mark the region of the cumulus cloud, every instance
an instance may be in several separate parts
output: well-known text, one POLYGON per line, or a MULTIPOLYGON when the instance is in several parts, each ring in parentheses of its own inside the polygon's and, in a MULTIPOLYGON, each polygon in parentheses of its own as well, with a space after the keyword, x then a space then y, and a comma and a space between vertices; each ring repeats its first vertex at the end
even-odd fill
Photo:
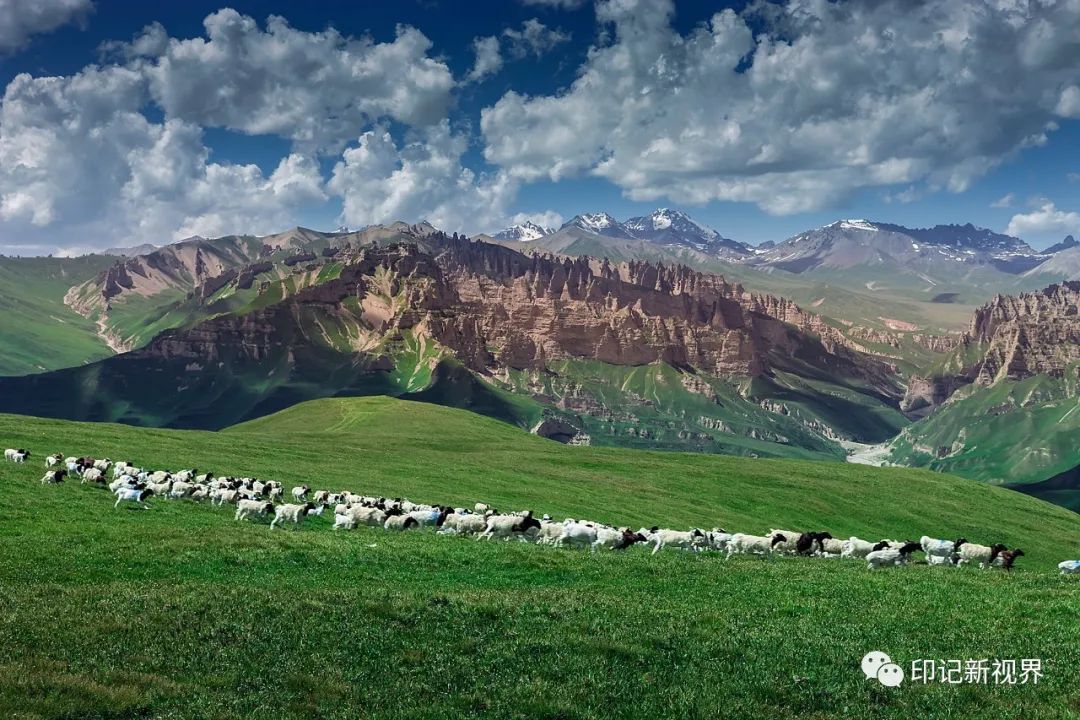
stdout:
POLYGON ((539 212, 520 212, 513 215, 510 219, 510 224, 515 225, 530 222, 541 227, 558 229, 564 224, 565 220, 563 215, 555 211, 548 210, 539 212))
POLYGON ((161 25, 150 25, 128 42, 102 44, 102 62, 66 77, 41 77, 21 73, 7 85, 0 108, 0 228, 4 235, 48 251, 62 245, 83 247, 162 242, 185 236, 272 232, 295 222, 297 212, 328 200, 318 156, 340 151, 361 130, 381 122, 436 129, 432 137, 446 144, 440 130, 452 97, 454 81, 446 65, 427 56, 432 43, 416 29, 400 27, 391 43, 341 37, 335 30, 305 34, 272 17, 263 32, 253 19, 224 9, 205 18, 206 38, 171 39, 161 25), (216 162, 202 137, 206 126, 291 139, 292 151, 264 171, 258 165, 216 162))
POLYGON ((1005 231, 1007 234, 1026 239, 1059 239, 1065 235, 1071 234, 1075 235, 1080 234, 1080 212, 1059 210, 1053 202, 1046 201, 1032 212, 1013 215, 1005 231))
POLYGON ((414 134, 399 145, 385 126, 379 126, 361 136, 357 147, 347 149, 333 170, 328 189, 343 199, 343 225, 356 226, 400 220, 412 221, 424 219, 447 231, 463 231, 471 234, 499 226, 506 221, 508 206, 517 193, 517 184, 500 175, 479 175, 462 165, 462 157, 468 148, 467 136, 452 130, 447 121, 414 134))
POLYGON ((508 28, 499 35, 474 38, 473 47, 475 58, 474 66, 465 79, 470 82, 478 82, 499 72, 504 66, 503 49, 511 59, 520 60, 531 55, 538 58, 570 39, 570 34, 558 29, 550 28, 535 18, 523 21, 520 29, 508 28))
POLYGON ((0 0, 0 54, 8 53, 23 48, 32 36, 51 32, 62 26, 73 22, 82 23, 93 9, 92 0, 0 0))
POLYGON ((743 13, 724 10, 684 35, 672 28, 672 0, 602 0, 596 6, 601 35, 569 90, 531 98, 512 91, 481 113, 486 159, 522 181, 592 175, 609 179, 634 200, 666 199, 694 204, 715 200, 750 201, 775 214, 815 210, 840 203, 859 188, 902 184, 961 192, 989 169, 1020 149, 1045 142, 1056 118, 1074 114, 1073 83, 1080 68, 1080 4, 978 0, 970 3, 885 1, 753 3, 743 13))
POLYGON ((473 45, 475 60, 474 65, 466 79, 471 82, 478 82, 496 73, 502 69, 504 62, 502 56, 499 38, 494 36, 474 38, 473 45))

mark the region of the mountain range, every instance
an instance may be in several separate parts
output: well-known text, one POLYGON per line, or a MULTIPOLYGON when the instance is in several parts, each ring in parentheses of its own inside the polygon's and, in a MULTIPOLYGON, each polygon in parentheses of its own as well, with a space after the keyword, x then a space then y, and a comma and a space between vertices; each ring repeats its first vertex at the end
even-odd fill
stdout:
POLYGON ((1067 440, 1076 414, 1080 284, 1067 282, 1080 266, 1080 246, 1070 238, 1041 254, 1016 238, 963 224, 917 229, 858 219, 842 220, 757 248, 728 239, 679 211, 662 209, 620 222, 605 212, 576 216, 555 231, 529 222, 495 235, 470 239, 421 224, 396 223, 331 234, 298 227, 275 235, 204 238, 81 258, 0 258, 0 283, 13 316, 33 319, 0 329, 0 411, 170 427, 219 428, 316 397, 383 394, 471 409, 561 441, 760 456, 841 459, 855 446, 881 444, 881 461, 938 468, 1021 487, 1069 506, 1079 494, 1080 456, 1067 440), (1011 426, 980 434, 978 427, 1007 415, 1011 426), (1042 449, 1014 461, 1022 443, 1042 449))

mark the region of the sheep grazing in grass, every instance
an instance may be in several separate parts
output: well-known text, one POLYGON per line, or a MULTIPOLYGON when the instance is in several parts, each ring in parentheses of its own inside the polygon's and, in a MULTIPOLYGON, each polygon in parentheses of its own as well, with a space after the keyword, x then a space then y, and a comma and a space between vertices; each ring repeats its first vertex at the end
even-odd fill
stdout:
POLYGON ((24 449, 5 449, 5 459, 10 462, 19 463, 24 463, 27 457, 28 457, 32 454, 24 449))
POLYGON ((80 484, 92 483, 97 484, 104 484, 105 480, 104 472, 98 468, 89 468, 83 472, 80 484))
POLYGON ((309 502, 302 504, 286 504, 275 506, 274 509, 275 516, 270 525, 271 529, 278 525, 287 521, 291 521, 295 527, 299 525, 307 514, 316 507, 309 502))
POLYGON ((1061 575, 1065 575, 1080 574, 1080 560, 1068 560, 1060 563, 1057 565, 1061 575))
MULTIPOLYGON (((480 514, 454 514, 447 516, 439 532, 445 534, 478 535, 486 531, 487 518, 480 514)), ((550 524, 546 527, 558 526, 561 533, 561 524, 550 524)), ((543 526, 540 533, 543 533, 543 526)))
POLYGON ((114 506, 114 510, 123 502, 134 502, 140 504, 145 509, 150 509, 146 503, 146 499, 153 495, 153 491, 148 488, 143 489, 135 488, 121 487, 116 492, 117 500, 114 506))
POLYGON ((901 547, 884 547, 870 552, 866 557, 868 564, 868 569, 873 570, 883 567, 906 564, 913 552, 921 550, 921 546, 918 543, 911 542, 903 544, 901 547))
POLYGON ((843 542, 843 546, 841 554, 841 558, 865 558, 869 553, 874 551, 876 543, 868 541, 852 536, 848 540, 843 542))
POLYGON ((310 487, 305 484, 304 485, 293 487, 291 491, 292 497, 296 500, 302 502, 306 500, 310 487))
POLYGON ((1001 552, 1007 549, 1005 545, 998 543, 991 546, 982 545, 968 542, 960 538, 955 544, 957 555, 957 564, 962 565, 974 563, 978 563, 980 568, 984 569, 990 566, 1001 552))
POLYGON ((41 484, 58 484, 64 482, 64 478, 67 474, 67 471, 62 469, 58 469, 56 470, 50 470, 45 473, 41 480, 41 484))
POLYGON ((776 546, 786 542, 786 537, 780 533, 769 536, 758 536, 740 533, 734 533, 727 544, 727 558, 737 554, 756 554, 771 557, 776 546))
POLYGON ((387 517, 384 523, 384 528, 389 531, 403 531, 411 529, 420 529, 420 523, 411 515, 392 515, 387 517))
POLYGON ((239 521, 244 519, 252 515, 264 516, 274 511, 274 505, 269 502, 258 500, 240 500, 237 504, 237 510, 234 516, 234 520, 239 521))
POLYGON ((706 536, 704 532, 696 528, 689 531, 680 531, 661 529, 652 534, 648 542, 654 545, 652 555, 667 547, 671 547, 699 552, 706 544, 706 536))
POLYGON ((623 550, 639 542, 645 542, 646 538, 639 533, 634 532, 628 528, 624 527, 616 529, 607 527, 599 527, 596 532, 596 540, 591 544, 591 549, 605 548, 613 550, 623 550))
POLYGON ((838 558, 842 557, 843 550, 845 541, 838 538, 829 537, 821 540, 819 544, 819 549, 817 553, 819 556, 831 558, 838 558))
MULTIPOLYGON (((597 528, 590 523, 584 523, 573 520, 567 520, 562 523, 562 531, 553 544, 557 547, 574 546, 592 548, 598 539, 597 528)), ((541 532, 543 529, 543 524, 541 524, 541 532)))

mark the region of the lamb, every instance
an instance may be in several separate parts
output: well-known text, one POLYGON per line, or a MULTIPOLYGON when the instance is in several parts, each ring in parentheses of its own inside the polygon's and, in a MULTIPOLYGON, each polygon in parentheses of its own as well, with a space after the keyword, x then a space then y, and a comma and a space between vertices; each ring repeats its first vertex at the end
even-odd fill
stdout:
POLYGON ((239 521, 253 515, 265 516, 275 509, 273 503, 258 500, 240 500, 237 504, 237 510, 233 520, 239 521))
POLYGON ((647 541, 655 545, 651 554, 655 555, 661 549, 668 546, 691 550, 696 552, 700 551, 706 542, 706 537, 704 532, 696 528, 689 531, 659 530, 647 541))
POLYGON ((921 549, 919 543, 909 542, 898 548, 888 547, 872 551, 866 557, 868 564, 868 569, 873 570, 885 566, 906 564, 911 554, 912 553, 921 549))
POLYGON ((955 545, 958 557, 957 565, 963 565, 978 562, 980 569, 985 569, 994 562, 1000 552, 1007 549, 1005 545, 998 543, 991 546, 982 545, 968 542, 964 538, 956 541, 955 545))
POLYGON ((32 454, 24 449, 5 449, 5 460, 16 463, 24 463, 27 457, 28 457, 32 454))
POLYGON ((1002 550, 995 559, 993 564, 1001 568, 1006 571, 1011 571, 1013 565, 1017 557, 1025 555, 1024 551, 1020 549, 1014 549, 1010 550, 1002 550))
POLYGON ((117 500, 114 506, 114 510, 123 502, 137 502, 145 509, 150 509, 145 500, 154 493, 148 488, 143 489, 122 487, 116 491, 117 500))
POLYGON ((411 515, 392 515, 387 517, 384 523, 384 528, 389 531, 403 531, 420 527, 420 523, 411 515))
POLYGON ((932 538, 924 535, 920 539, 920 545, 926 556, 928 564, 935 565, 951 564, 955 562, 956 556, 956 546, 958 542, 962 544, 968 542, 962 538, 957 541, 950 541, 932 538))
POLYGON ((1060 563, 1057 565, 1061 575, 1080 574, 1080 560, 1068 560, 1060 563))
POLYGON ((786 537, 779 533, 769 536, 757 536, 740 533, 734 533, 727 544, 727 559, 736 554, 756 554, 771 557, 776 546, 787 541, 786 537))
POLYGON ((497 536, 505 539, 516 535, 521 537, 530 530, 534 529, 538 532, 541 526, 540 522, 531 516, 531 510, 525 515, 493 515, 488 517, 484 531, 476 538, 480 540, 488 540, 497 536))
POLYGON ((290 494, 298 501, 305 501, 310 488, 308 485, 304 484, 304 485, 293 487, 290 494))
POLYGON ((279 505, 274 507, 275 516, 271 523, 270 528, 272 529, 277 525, 286 521, 290 521, 297 527, 308 512, 314 509, 315 506, 311 503, 305 503, 303 504, 287 504, 279 505))
POLYGON ((58 484, 63 482, 64 478, 67 474, 66 470, 61 469, 59 470, 51 470, 47 471, 41 480, 41 484, 58 484))

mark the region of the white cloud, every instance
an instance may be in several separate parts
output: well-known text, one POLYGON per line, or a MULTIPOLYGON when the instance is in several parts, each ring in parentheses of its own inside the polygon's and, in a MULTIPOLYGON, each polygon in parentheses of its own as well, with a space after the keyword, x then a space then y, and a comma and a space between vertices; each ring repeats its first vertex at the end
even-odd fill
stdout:
POLYGON ((92 0, 0 0, 0 54, 11 52, 23 48, 32 36, 51 32, 62 26, 73 22, 82 23, 93 9, 92 0))
POLYGON ((700 203, 716 200, 750 201, 775 214, 815 210, 840 203, 859 188, 903 184, 958 192, 1011 154, 1045 141, 1055 118, 1072 113, 1070 86, 1080 69, 1080 3, 1014 3, 980 0, 968 3, 853 0, 845 3, 793 0, 785 4, 754 2, 742 15, 726 9, 683 36, 672 28, 674 6, 670 0, 601 0, 596 12, 603 31, 569 90, 531 98, 511 91, 481 114, 486 159, 522 181, 592 175, 610 179, 632 199, 700 203))
POLYGON ((995 208, 1008 208, 1013 206, 1015 202, 1015 193, 1010 192, 990 204, 990 207, 995 208))
POLYGON ((509 54, 517 59, 521 59, 529 55, 539 57, 558 46, 570 40, 570 34, 558 29, 551 29, 534 17, 523 22, 520 29, 507 28, 503 31, 502 36, 507 44, 509 54))
POLYGON ((555 211, 548 210, 539 212, 520 212, 512 216, 509 224, 514 225, 522 224, 526 222, 530 222, 542 227, 557 229, 564 224, 565 220, 563 215, 555 211))
POLYGON ((473 45, 475 60, 474 65, 466 79, 471 82, 478 82, 498 72, 503 66, 503 58, 502 58, 499 38, 494 36, 474 38, 473 45))
POLYGON ((341 161, 336 164, 327 188, 342 198, 344 207, 342 223, 351 227, 398 220, 415 221, 423 219, 448 232, 461 231, 472 234, 506 223, 507 207, 517 194, 517 183, 499 175, 478 175, 461 164, 462 157, 468 146, 467 137, 452 131, 446 121, 438 125, 415 133, 399 146, 386 127, 380 126, 361 135, 358 146, 346 150, 341 161))
POLYGON ((1046 201, 1043 205, 1031 212, 1013 215, 1005 231, 1007 234, 1026 239, 1052 239, 1059 240, 1063 236, 1069 234, 1080 234, 1080 212, 1058 210, 1053 202, 1046 201))
POLYGON ((379 44, 368 38, 345 38, 332 28, 317 33, 303 32, 290 27, 284 17, 270 16, 263 31, 253 19, 226 8, 208 16, 204 21, 207 37, 169 41, 160 55, 143 61, 153 97, 170 118, 252 134, 270 134, 285 137, 308 149, 337 148, 362 128, 383 117, 420 127, 438 122, 445 116, 455 82, 446 64, 427 56, 433 44, 417 29, 399 25, 394 41, 379 44))

